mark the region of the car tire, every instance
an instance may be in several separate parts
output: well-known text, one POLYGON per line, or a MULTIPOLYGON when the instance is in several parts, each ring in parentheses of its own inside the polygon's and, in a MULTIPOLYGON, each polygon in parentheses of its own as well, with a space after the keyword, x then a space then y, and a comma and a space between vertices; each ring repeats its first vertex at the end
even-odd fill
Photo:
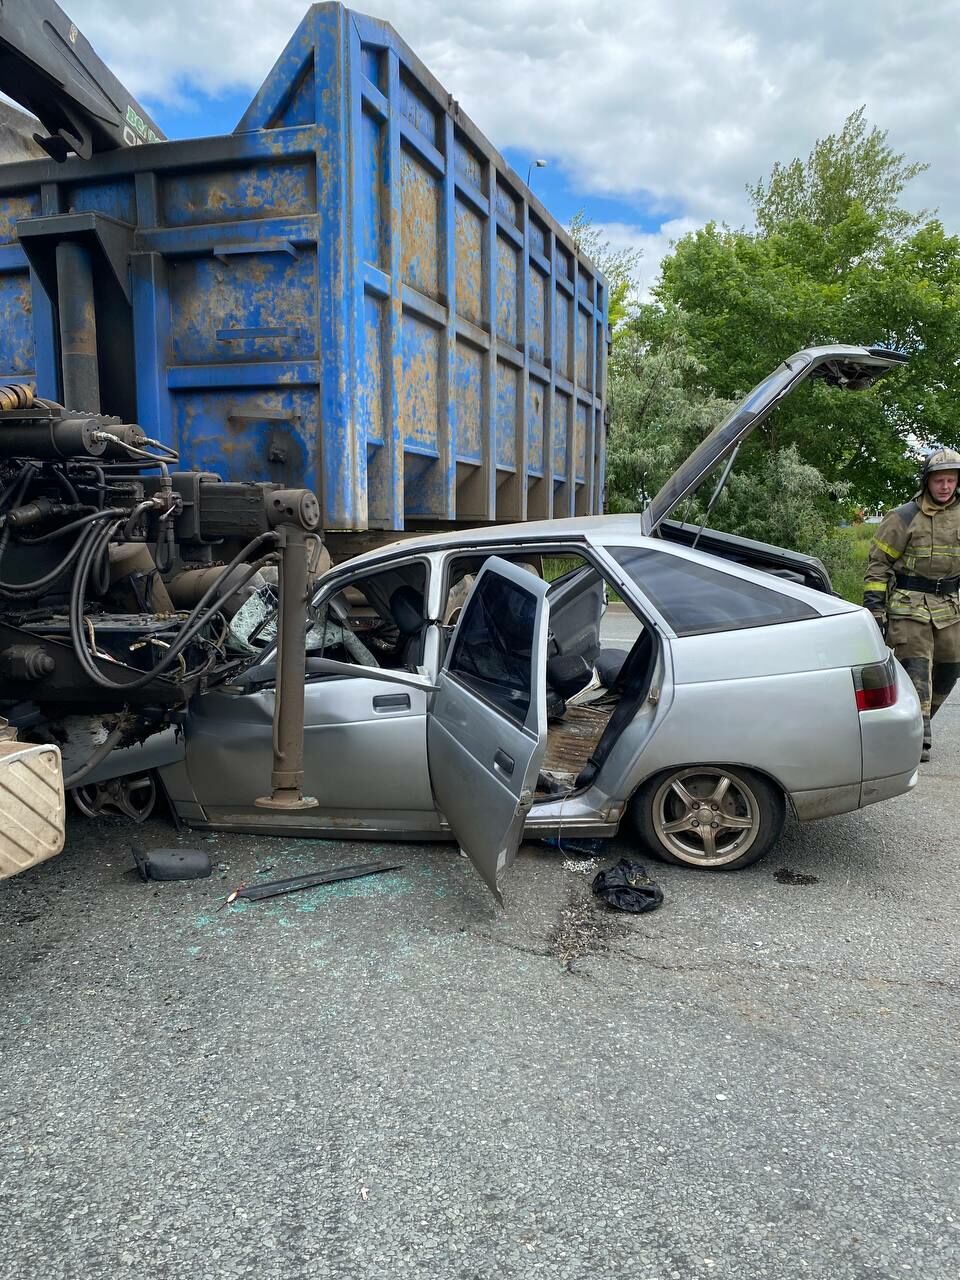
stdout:
POLYGON ((643 843, 662 861, 706 871, 728 871, 746 867, 762 858, 780 837, 785 818, 784 793, 764 777, 749 770, 719 765, 700 765, 677 768, 660 773, 642 786, 631 803, 634 827, 643 843))
POLYGON ((155 773, 151 771, 147 773, 111 780, 103 784, 88 784, 71 789, 70 794, 74 804, 81 814, 88 819, 97 819, 106 816, 117 818, 125 817, 138 824, 143 823, 153 814, 160 792, 155 773))

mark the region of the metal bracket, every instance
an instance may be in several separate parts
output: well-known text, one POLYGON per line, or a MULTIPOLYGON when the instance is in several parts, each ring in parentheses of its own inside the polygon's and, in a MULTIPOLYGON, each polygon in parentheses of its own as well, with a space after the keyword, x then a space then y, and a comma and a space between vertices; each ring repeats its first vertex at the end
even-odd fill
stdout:
POLYGON ((264 240, 217 245, 213 249, 213 256, 226 263, 230 257, 256 254, 285 253, 295 258, 300 252, 290 240, 264 240))
POLYGON ((35 269, 49 298, 57 297, 55 256, 57 243, 66 240, 77 240, 97 248, 107 263, 127 302, 132 302, 129 274, 129 261, 134 248, 134 229, 130 224, 97 212, 67 213, 20 220, 17 225, 18 238, 30 264, 35 269))

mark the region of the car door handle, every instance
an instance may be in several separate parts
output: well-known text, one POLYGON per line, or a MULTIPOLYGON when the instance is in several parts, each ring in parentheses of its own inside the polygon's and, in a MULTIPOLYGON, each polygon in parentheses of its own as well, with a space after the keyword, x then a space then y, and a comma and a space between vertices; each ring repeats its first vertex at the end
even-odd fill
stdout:
POLYGON ((373 697, 373 708, 376 712, 393 711, 397 710, 410 709, 411 705, 410 695, 405 693, 377 695, 373 697))
POLYGON ((507 777, 512 777, 515 766, 515 760, 503 751, 498 749, 495 754, 493 760, 494 768, 507 777))

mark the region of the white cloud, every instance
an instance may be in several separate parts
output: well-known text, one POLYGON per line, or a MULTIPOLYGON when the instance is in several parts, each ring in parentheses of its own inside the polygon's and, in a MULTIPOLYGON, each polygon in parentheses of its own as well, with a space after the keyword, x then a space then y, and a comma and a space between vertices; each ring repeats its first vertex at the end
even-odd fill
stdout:
MULTIPOLYGON (((889 142, 912 160, 930 160, 932 169, 911 188, 915 205, 938 206, 950 228, 960 227, 960 185, 955 172, 960 86, 954 65, 960 34, 960 7, 952 0, 877 0, 873 3, 812 0, 804 6, 771 5, 758 0, 539 0, 371 0, 498 147, 520 147, 564 169, 577 191, 630 199, 698 223, 712 217, 740 223, 749 215, 743 187, 769 171, 774 161, 807 154, 816 138, 837 130, 848 113, 865 102, 869 121, 889 131, 889 142)), ((115 0, 66 0, 70 14, 126 84, 138 94, 173 99, 187 80, 213 93, 236 85, 255 89, 304 13, 304 0, 234 0, 229 4, 198 4, 196 0, 127 0, 120 13, 115 0)))

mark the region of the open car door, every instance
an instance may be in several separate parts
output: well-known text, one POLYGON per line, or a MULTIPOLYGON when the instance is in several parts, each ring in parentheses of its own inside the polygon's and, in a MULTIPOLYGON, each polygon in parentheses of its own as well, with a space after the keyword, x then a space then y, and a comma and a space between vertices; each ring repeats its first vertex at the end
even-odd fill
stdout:
POLYGON ((481 568, 466 600, 440 672, 427 723, 427 752, 434 799, 459 843, 502 906, 499 875, 514 861, 546 748, 546 655, 549 608, 546 581, 497 557, 490 557, 481 568))

